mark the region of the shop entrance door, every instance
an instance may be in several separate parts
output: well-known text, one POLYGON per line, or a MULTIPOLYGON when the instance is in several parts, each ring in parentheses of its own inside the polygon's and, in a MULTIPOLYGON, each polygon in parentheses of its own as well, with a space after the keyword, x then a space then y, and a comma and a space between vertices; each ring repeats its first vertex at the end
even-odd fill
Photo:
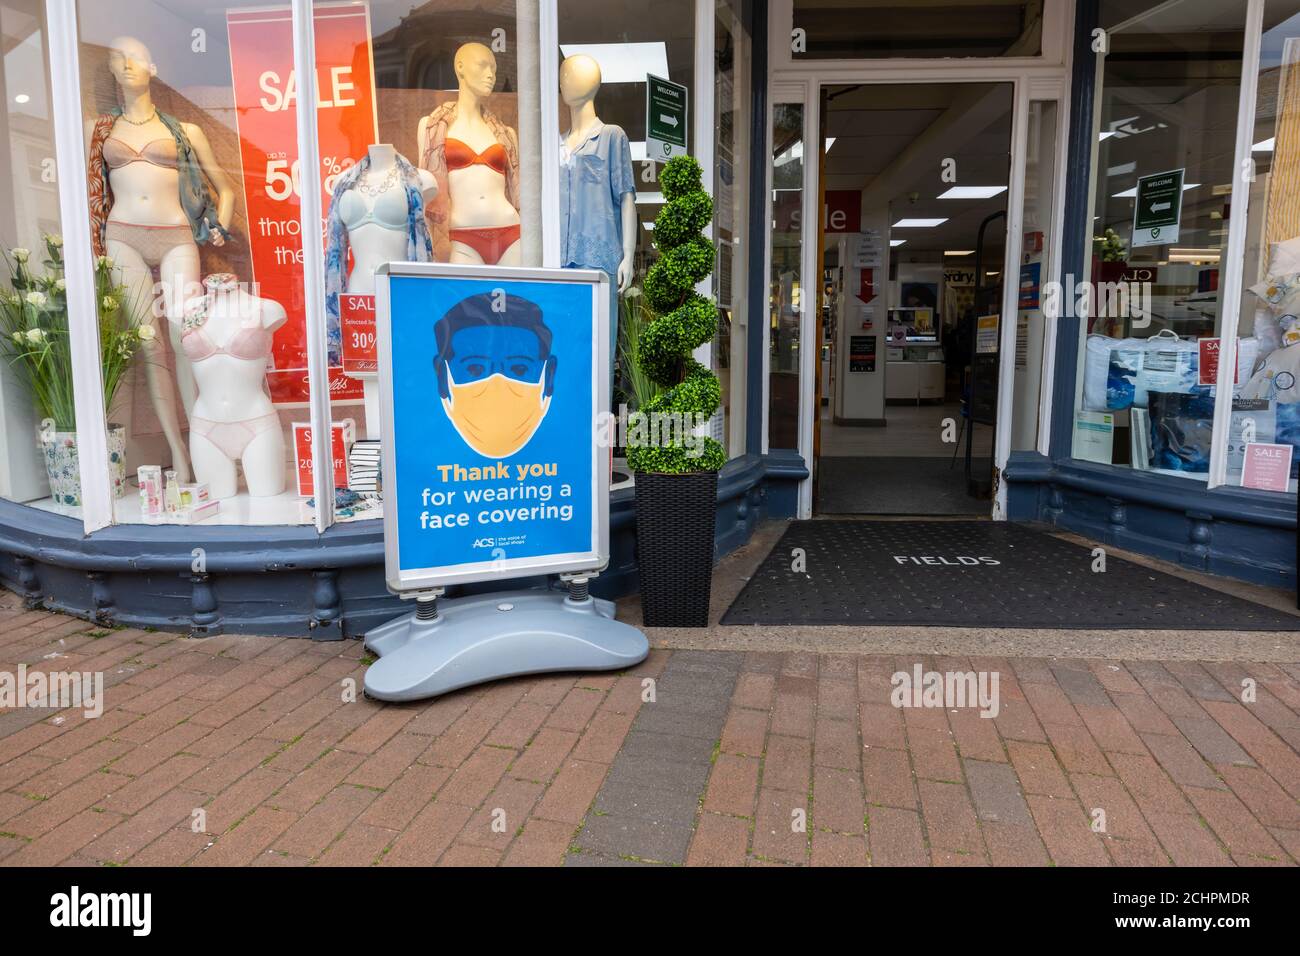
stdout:
POLYGON ((773 162, 768 437, 772 449, 796 447, 812 473, 800 488, 799 514, 1006 517, 1002 472, 1013 450, 1045 450, 1048 389, 1042 380, 1052 333, 1039 308, 1043 280, 1055 274, 1059 189, 1059 88, 1031 98, 1031 82, 1014 76, 983 79, 926 78, 912 83, 887 82, 868 70, 861 79, 839 72, 834 83, 818 79, 774 86, 772 125, 773 162))

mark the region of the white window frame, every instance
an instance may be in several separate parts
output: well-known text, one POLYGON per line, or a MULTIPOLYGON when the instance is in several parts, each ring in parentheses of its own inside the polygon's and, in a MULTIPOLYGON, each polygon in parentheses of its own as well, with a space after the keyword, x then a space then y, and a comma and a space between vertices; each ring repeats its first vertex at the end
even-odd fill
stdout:
MULTIPOLYGON (((769 86, 764 136, 766 163, 764 230, 764 288, 770 292, 761 304, 750 303, 750 309, 761 306, 760 320, 763 324, 761 388, 762 392, 762 454, 770 453, 769 433, 771 413, 771 323, 770 300, 774 213, 774 170, 772 153, 774 129, 774 111, 777 105, 798 105, 802 107, 804 155, 803 163, 802 200, 805 209, 810 192, 816 185, 816 173, 809 156, 808 144, 814 141, 816 127, 810 97, 815 95, 815 88, 809 79, 790 81, 773 80, 769 86)), ((799 316, 801 353, 800 376, 807 374, 804 358, 809 349, 802 347, 807 340, 809 320, 806 277, 816 271, 816 256, 810 250, 815 243, 808 240, 808 216, 800 215, 804 226, 801 237, 799 316)), ((804 447, 804 408, 809 405, 801 389, 799 397, 799 444, 804 447)))
POLYGON ((1240 213, 1230 216, 1227 252, 1227 269, 1222 272, 1222 311, 1219 331, 1220 353, 1217 376, 1210 463, 1207 485, 1209 490, 1229 485, 1227 479, 1227 444, 1231 427, 1231 410, 1237 361, 1237 348, 1247 231, 1249 223, 1252 147, 1255 118, 1265 0, 1248 0, 1245 25, 1242 70, 1234 155, 1231 209, 1240 213))
MULTIPOLYGON (((777 90, 802 86, 805 106, 805 143, 814 142, 820 119, 820 89, 823 85, 949 83, 1011 84, 1013 91, 1012 156, 1004 262, 997 433, 993 464, 998 475, 1005 469, 1010 452, 1016 310, 1019 285, 1008 278, 1018 275, 1021 252, 1028 102, 1055 100, 1059 121, 1054 169, 1063 175, 1068 159, 1068 114, 1069 62, 1074 20, 1074 0, 1046 0, 1041 56, 1024 58, 986 58, 823 60, 795 60, 790 53, 793 0, 773 0, 769 13, 770 104, 799 101, 777 96, 777 90)), ((799 484, 797 518, 812 516, 812 490, 815 468, 813 436, 815 410, 804 394, 816 371, 809 325, 809 313, 801 295, 801 383, 799 449, 811 475, 799 484)), ((1055 323, 1045 333, 1039 412, 1038 449, 1049 448, 1051 415, 1050 374, 1054 363, 1055 323)), ((802 239, 805 276, 815 272, 818 216, 804 216, 802 239)), ((1006 519, 1006 483, 1000 480, 990 514, 996 520, 1006 519)), ((805 197, 817 195, 817 163, 805 162, 805 197)), ((1059 242, 1064 208, 1063 187, 1054 201, 1053 237, 1059 242)), ((765 280, 770 289, 770 231, 772 201, 770 183, 767 190, 768 253, 765 259, 765 280)), ((764 453, 768 451, 767 337, 765 331, 764 453)), ((769 106, 768 143, 771 139, 771 110, 769 106)))

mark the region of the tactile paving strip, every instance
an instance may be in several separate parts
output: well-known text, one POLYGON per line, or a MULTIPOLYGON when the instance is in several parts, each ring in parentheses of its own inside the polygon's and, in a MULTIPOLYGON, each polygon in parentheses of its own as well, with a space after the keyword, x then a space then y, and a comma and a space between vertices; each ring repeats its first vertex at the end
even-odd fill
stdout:
POLYGON ((1095 572, 1091 550, 1021 525, 986 521, 865 521, 813 520, 793 522, 722 618, 723 625, 914 625, 1027 628, 1300 631, 1300 618, 1108 555, 1104 572, 1095 572))

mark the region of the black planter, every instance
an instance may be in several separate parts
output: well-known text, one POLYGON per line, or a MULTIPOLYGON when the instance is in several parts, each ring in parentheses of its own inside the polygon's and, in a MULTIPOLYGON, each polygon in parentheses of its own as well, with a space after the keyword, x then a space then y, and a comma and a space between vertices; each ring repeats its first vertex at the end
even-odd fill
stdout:
POLYGON ((717 472, 696 472, 687 474, 637 473, 635 485, 638 565, 644 624, 651 627, 707 627, 708 622, 717 498, 717 472))

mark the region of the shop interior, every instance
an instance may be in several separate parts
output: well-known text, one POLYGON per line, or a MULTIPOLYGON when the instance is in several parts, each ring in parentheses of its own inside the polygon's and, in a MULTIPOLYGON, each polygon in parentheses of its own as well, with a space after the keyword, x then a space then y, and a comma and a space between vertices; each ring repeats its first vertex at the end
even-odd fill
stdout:
POLYGON ((1009 173, 1012 91, 1005 83, 828 86, 823 91, 825 220, 823 224, 821 326, 815 511, 828 514, 989 514, 988 485, 994 427, 971 414, 975 317, 1000 311, 1009 173))

